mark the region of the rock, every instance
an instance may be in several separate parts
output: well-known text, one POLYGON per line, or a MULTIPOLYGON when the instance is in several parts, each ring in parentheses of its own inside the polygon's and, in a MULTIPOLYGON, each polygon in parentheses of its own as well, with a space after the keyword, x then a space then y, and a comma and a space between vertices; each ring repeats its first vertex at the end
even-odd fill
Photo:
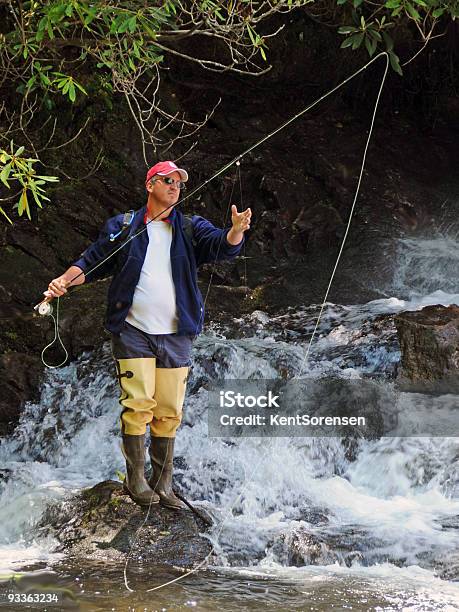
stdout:
POLYGON ((310 527, 301 525, 292 531, 284 534, 269 544, 269 549, 275 556, 278 561, 284 565, 299 567, 313 565, 328 565, 336 563, 350 567, 355 561, 362 561, 365 555, 365 548, 362 544, 361 534, 351 528, 341 534, 333 536, 325 531, 312 531, 310 527))
POLYGON ((9 352, 0 356, 0 374, 3 390, 0 399, 0 435, 5 435, 11 432, 16 424, 20 414, 21 407, 26 400, 33 399, 38 399, 42 372, 42 365, 38 355, 29 355, 24 353, 14 352, 9 352))
POLYGON ((441 579, 449 581, 459 582, 459 554, 453 553, 446 556, 438 562, 435 568, 436 572, 441 579))
POLYGON ((395 317, 395 321, 401 349, 401 366, 398 379, 400 386, 406 390, 431 392, 455 393, 459 392, 459 306, 453 305, 446 307, 439 304, 426 307, 419 311, 401 313, 395 317))
POLYGON ((266 313, 262 311, 258 310, 254 310, 251 314, 249 318, 255 325, 258 325, 263 326, 269 323, 270 319, 269 315, 266 313))
MULTIPOLYGON (((229 316, 236 316, 247 311, 248 301, 251 291, 248 287, 242 286, 233 286, 217 285, 212 283, 206 303, 206 311, 207 317, 216 322, 222 321, 227 321, 229 316)), ((203 296, 207 296, 208 284, 203 283, 199 283, 203 296)))
POLYGON ((190 568, 203 561, 212 549, 210 542, 200 534, 208 528, 205 522, 189 509, 177 512, 166 509, 159 505, 153 505, 150 510, 138 506, 124 493, 121 483, 109 480, 85 490, 63 503, 49 505, 37 527, 41 536, 51 534, 61 543, 57 550, 77 558, 97 560, 124 561, 127 557, 144 562, 186 568, 190 568))
POLYGON ((320 537, 309 532, 305 528, 301 528, 287 536, 285 542, 288 548, 288 566, 324 565, 332 564, 340 560, 339 555, 335 552, 331 551, 325 542, 320 537))

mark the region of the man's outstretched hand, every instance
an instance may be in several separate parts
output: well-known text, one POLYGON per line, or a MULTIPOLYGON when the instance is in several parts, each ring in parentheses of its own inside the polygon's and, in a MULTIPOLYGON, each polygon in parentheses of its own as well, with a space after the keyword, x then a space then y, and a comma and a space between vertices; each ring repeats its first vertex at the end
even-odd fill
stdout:
POLYGON ((227 240, 230 244, 234 245, 238 245, 242 241, 244 232, 250 228, 251 217, 252 213, 250 208, 247 208, 244 212, 238 213, 236 205, 233 204, 231 207, 232 221, 232 227, 227 235, 227 240))

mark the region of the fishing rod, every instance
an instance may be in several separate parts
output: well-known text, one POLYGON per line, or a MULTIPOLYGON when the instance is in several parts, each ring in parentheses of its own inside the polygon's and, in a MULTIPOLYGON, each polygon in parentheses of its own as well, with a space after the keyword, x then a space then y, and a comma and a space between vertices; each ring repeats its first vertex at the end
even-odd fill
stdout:
MULTIPOLYGON (((341 246, 327 288, 326 292, 301 368, 303 370, 324 309, 331 285, 347 239, 362 179, 367 153, 373 130, 377 110, 389 67, 389 57, 387 52, 381 52, 363 66, 334 87, 283 123, 277 128, 256 142, 243 152, 224 165, 208 179, 176 203, 169 206, 162 211, 89 270, 85 274, 92 272, 112 257, 139 235, 146 230, 147 225, 165 212, 190 198, 196 193, 235 164, 239 166, 242 159, 248 154, 302 116, 322 101, 337 91, 379 59, 385 57, 385 67, 376 99, 361 165, 358 182, 341 246)), ((205 566, 214 551, 219 538, 227 521, 232 515, 233 510, 242 497, 244 492, 258 470, 262 460, 266 457, 268 450, 262 456, 257 462, 250 473, 243 482, 239 493, 235 498, 226 515, 220 524, 216 534, 216 543, 212 545, 212 549, 200 563, 192 569, 177 577, 149 589, 145 592, 156 591, 179 581, 196 572, 205 566)), ((41 314, 50 314, 47 311, 53 298, 46 298, 33 308, 41 314)), ((127 574, 128 556, 124 569, 124 579, 127 590, 133 592, 128 583, 127 574)), ((69 281, 69 285, 85 273, 82 271, 69 281)), ((143 524, 145 524, 151 509, 151 503, 147 515, 143 524)))
MULTIPOLYGON (((83 275, 88 275, 101 266, 146 230, 148 225, 159 217, 165 212, 184 202, 192 197, 207 185, 234 165, 239 165, 244 157, 291 124, 333 93, 337 91, 347 83, 369 67, 373 63, 380 58, 385 56, 388 63, 388 53, 382 52, 373 58, 366 64, 329 91, 284 122, 277 128, 256 142, 244 151, 225 164, 210 177, 185 196, 164 209, 133 234, 126 239, 116 248, 91 268, 85 272, 82 271, 73 277, 69 282, 69 287, 76 280, 83 275)), ((52 313, 52 308, 50 302, 55 298, 47 297, 34 306, 34 310, 41 315, 48 315, 52 313)))

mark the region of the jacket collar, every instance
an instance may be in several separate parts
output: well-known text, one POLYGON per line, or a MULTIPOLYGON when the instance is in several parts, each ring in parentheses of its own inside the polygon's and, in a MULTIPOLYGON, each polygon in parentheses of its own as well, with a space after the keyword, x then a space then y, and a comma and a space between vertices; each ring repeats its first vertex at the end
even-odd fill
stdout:
MULTIPOLYGON (((174 224, 174 221, 177 215, 177 213, 174 206, 170 211, 168 217, 162 220, 165 222, 172 224, 174 224)), ((147 224, 147 218, 148 214, 147 209, 147 205, 146 205, 140 209, 140 212, 143 218, 143 224, 147 224)))

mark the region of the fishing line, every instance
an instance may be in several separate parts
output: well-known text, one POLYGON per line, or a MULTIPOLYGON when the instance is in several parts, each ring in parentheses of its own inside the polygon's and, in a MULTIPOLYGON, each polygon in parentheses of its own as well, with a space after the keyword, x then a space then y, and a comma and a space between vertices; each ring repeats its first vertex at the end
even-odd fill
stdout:
MULTIPOLYGON (((380 58, 385 57, 386 64, 375 105, 368 137, 366 143, 362 164, 357 187, 343 240, 339 252, 325 296, 302 365, 302 370, 309 355, 311 344, 317 330, 334 277, 348 234, 363 174, 367 151, 371 137, 376 113, 388 71, 389 57, 387 52, 381 52, 347 78, 268 134, 223 166, 208 179, 174 204, 167 207, 128 238, 123 243, 85 273, 82 271, 69 281, 68 287, 82 275, 88 275, 106 262, 145 230, 148 224, 156 219, 166 211, 176 206, 190 198, 213 180, 222 174, 234 164, 241 161, 243 157, 277 134, 346 84, 351 80, 364 71, 372 64, 380 58)), ((182 579, 194 573, 204 565, 215 549, 215 544, 212 549, 203 561, 197 567, 170 581, 147 590, 147 592, 158 590, 182 579)), ((229 516, 241 497, 251 478, 246 478, 241 491, 230 506, 227 515, 223 520, 217 533, 217 540, 229 516)), ((267 450, 265 455, 258 461, 252 471, 251 476, 255 474, 262 460, 268 454, 267 450)), ((51 300, 47 298, 34 308, 40 311, 41 306, 51 300)), ((127 584, 127 588, 132 591, 127 584)))
MULTIPOLYGON (((384 52, 379 54, 364 66, 337 86, 321 97, 285 123, 269 135, 254 145, 243 154, 234 159, 230 165, 239 161, 246 154, 260 144, 275 134, 311 109, 322 100, 326 98, 364 70, 380 57, 385 57, 385 66, 374 108, 372 118, 364 151, 360 173, 346 229, 332 274, 321 307, 318 318, 301 367, 301 374, 303 370, 309 355, 311 344, 318 327, 339 262, 342 253, 348 236, 350 225, 352 220, 356 202, 359 192, 365 164, 367 152, 373 131, 374 123, 381 95, 387 75, 389 64, 389 58, 388 53, 384 52)), ((226 515, 220 525, 216 535, 216 539, 211 550, 201 563, 185 573, 167 582, 147 590, 146 592, 150 592, 158 590, 177 582, 196 572, 204 566, 215 550, 216 544, 227 521, 243 494, 253 477, 257 472, 259 467, 266 458, 270 450, 266 449, 254 466, 250 476, 243 481, 242 489, 230 506, 226 515)))
MULTIPOLYGON (((210 291, 216 267, 217 262, 223 240, 220 240, 218 246, 215 256, 214 262, 212 268, 211 273, 206 292, 203 303, 205 308, 210 291)), ((232 186, 227 207, 226 208, 223 224, 224 228, 226 226, 228 215, 232 200, 236 181, 235 180, 232 182, 232 186)), ((200 327, 204 314, 204 307, 201 311, 200 319, 196 327, 196 331, 200 327)), ((238 160, 236 163, 239 169, 240 163, 238 160)))
POLYGON ((56 316, 53 315, 52 305, 46 303, 46 314, 52 318, 54 323, 54 337, 52 341, 47 345, 43 349, 41 353, 41 361, 47 368, 51 369, 55 369, 60 367, 65 364, 68 358, 68 353, 59 333, 59 308, 60 300, 58 296, 57 301, 56 312, 56 316), (60 364, 54 365, 49 364, 45 361, 44 356, 46 351, 54 344, 57 339, 65 353, 65 358, 60 364))
MULTIPOLYGON (((246 247, 246 243, 244 240, 243 249, 243 258, 244 270, 243 277, 245 293, 245 297, 246 299, 248 294, 247 275, 247 266, 246 247)), ((239 186, 239 199, 242 211, 244 209, 243 203, 242 180, 240 162, 236 162, 237 167, 237 171, 239 186)))
POLYGON ((386 64, 382 80, 381 81, 376 100, 366 141, 357 185, 344 235, 341 244, 329 281, 315 325, 299 372, 294 378, 299 378, 303 372, 309 355, 313 340, 317 331, 328 297, 344 248, 348 235, 354 213, 356 203, 359 193, 365 165, 367 153, 373 131, 375 119, 381 95, 387 74, 389 65, 389 56, 385 53, 379 55, 386 55, 386 64))

